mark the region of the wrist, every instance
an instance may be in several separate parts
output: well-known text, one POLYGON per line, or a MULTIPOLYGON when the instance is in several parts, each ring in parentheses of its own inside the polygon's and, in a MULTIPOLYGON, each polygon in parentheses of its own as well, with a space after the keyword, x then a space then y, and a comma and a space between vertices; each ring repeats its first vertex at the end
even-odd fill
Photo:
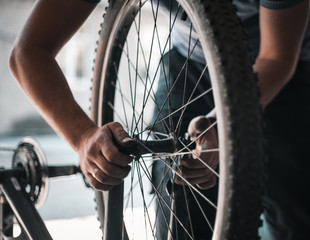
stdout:
POLYGON ((70 139, 69 142, 75 152, 79 152, 81 148, 83 148, 90 137, 91 136, 97 131, 98 127, 92 122, 90 123, 88 123, 82 126, 76 131, 73 133, 72 134, 70 139))
POLYGON ((90 133, 95 131, 98 127, 95 124, 86 114, 80 107, 74 107, 70 106, 69 111, 67 109, 67 114, 64 114, 63 116, 53 123, 57 131, 68 143, 75 152, 78 152, 80 148, 84 145, 85 139, 90 133))

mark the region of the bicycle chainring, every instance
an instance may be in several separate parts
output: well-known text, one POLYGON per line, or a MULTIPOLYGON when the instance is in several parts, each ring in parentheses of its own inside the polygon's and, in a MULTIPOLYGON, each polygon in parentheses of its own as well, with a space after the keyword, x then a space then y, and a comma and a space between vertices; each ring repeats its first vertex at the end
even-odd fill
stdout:
POLYGON ((38 143, 33 139, 29 137, 26 137, 21 140, 14 154, 12 162, 12 167, 22 167, 25 171, 25 178, 21 179, 21 184, 24 188, 30 199, 35 205, 38 208, 43 205, 46 199, 48 191, 48 170, 46 157, 38 143))

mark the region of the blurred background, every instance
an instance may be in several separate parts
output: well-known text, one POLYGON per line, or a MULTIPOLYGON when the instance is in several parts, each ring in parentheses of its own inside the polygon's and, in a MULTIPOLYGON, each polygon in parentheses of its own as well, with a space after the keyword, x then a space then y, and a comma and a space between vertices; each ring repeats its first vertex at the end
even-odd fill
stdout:
MULTIPOLYGON (((23 137, 31 136, 40 144, 50 165, 73 164, 78 164, 78 157, 71 149, 46 123, 33 107, 12 77, 8 68, 8 62, 9 54, 18 33, 21 29, 35 1, 31 0, 0 0, 0 106, 0 147, 15 148, 23 137)), ((94 192, 90 189, 85 187, 82 177, 78 175, 73 177, 50 180, 49 194, 46 202, 39 210, 49 229, 54 239, 101 239, 99 224, 96 219, 94 192)), ((76 99, 83 108, 85 112, 89 112, 90 100, 90 90, 93 62, 95 55, 96 42, 99 36, 98 32, 107 0, 103 0, 79 31, 58 55, 57 59, 67 78, 76 99)), ((9 151, 0 151, 0 167, 10 167, 13 153, 9 151)))

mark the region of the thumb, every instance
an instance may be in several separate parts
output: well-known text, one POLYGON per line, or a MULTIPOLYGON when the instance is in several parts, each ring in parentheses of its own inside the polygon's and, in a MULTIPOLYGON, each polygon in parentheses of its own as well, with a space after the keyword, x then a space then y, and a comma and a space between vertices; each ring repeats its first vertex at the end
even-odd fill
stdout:
POLYGON ((129 135, 124 129, 120 123, 115 122, 113 123, 109 123, 108 126, 112 134, 113 141, 116 146, 120 152, 124 154, 129 155, 134 154, 132 155, 137 155, 138 150, 137 149, 137 144, 135 140, 131 138, 130 137, 129 135))
POLYGON ((188 132, 191 137, 196 137, 206 129, 209 127, 210 123, 208 119, 204 116, 198 116, 191 120, 191 121, 188 127, 188 132))
POLYGON ((135 140, 134 140, 128 136, 124 138, 123 138, 121 142, 120 143, 121 146, 128 147, 134 146, 136 144, 135 140))
POLYGON ((107 126, 110 130, 112 134, 113 138, 113 139, 117 145, 126 146, 131 146, 134 142, 134 140, 130 138, 129 134, 125 131, 121 124, 117 122, 111 122, 113 123, 108 123, 107 126))

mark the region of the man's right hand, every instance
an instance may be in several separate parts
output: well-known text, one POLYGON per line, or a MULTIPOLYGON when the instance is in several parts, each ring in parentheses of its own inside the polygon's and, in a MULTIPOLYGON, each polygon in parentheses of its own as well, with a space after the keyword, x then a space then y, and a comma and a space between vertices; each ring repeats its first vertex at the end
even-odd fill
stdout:
POLYGON ((120 184, 130 171, 131 167, 129 165, 132 160, 128 155, 121 153, 115 144, 115 142, 122 147, 128 147, 132 146, 136 143, 130 138, 128 134, 119 123, 113 122, 114 123, 109 123, 100 128, 96 127, 90 129, 84 133, 82 143, 79 148, 78 152, 80 159, 81 170, 91 186, 95 189, 106 191, 111 189, 115 185, 120 184))

